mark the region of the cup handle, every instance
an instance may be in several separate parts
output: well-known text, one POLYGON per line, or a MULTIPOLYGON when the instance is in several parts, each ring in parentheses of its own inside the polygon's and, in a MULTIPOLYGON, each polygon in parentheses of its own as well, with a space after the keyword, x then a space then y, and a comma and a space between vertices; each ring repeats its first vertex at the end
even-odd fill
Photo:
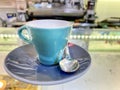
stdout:
MULTIPOLYGON (((33 42, 25 36, 22 32, 24 31, 22 30, 27 30, 25 31, 29 32, 26 26, 25 25, 21 27, 18 29, 18 36, 24 41, 28 43, 29 43, 33 42)), ((27 34, 29 35, 29 33, 27 34)), ((29 36, 29 37, 30 37, 31 36, 29 36)))

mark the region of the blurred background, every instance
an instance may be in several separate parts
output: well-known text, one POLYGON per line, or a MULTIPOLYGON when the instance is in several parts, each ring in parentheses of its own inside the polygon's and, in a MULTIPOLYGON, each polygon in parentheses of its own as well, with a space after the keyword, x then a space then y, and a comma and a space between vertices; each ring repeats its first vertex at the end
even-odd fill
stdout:
MULTIPOLYGON (((115 65, 116 60, 119 60, 120 56, 120 4, 120 0, 0 0, 0 55, 0 59, 2 63, 0 63, 0 83, 4 81, 6 84, 6 89, 2 89, 5 90, 41 90, 41 86, 36 86, 24 83, 16 80, 7 75, 5 71, 3 66, 4 60, 7 54, 16 48, 25 44, 24 42, 23 42, 18 38, 17 31, 18 28, 23 25, 27 22, 32 20, 45 19, 57 19, 70 21, 75 23, 74 24, 70 37, 71 40, 77 40, 76 45, 78 41, 79 42, 81 47, 85 49, 90 53, 93 60, 94 61, 93 66, 99 63, 103 63, 103 65, 105 65, 104 60, 106 63, 106 59, 113 60, 115 60, 114 65, 115 65), (100 62, 101 58, 102 56, 102 62, 100 62)), ((105 87, 110 86, 110 84, 112 89, 101 89, 104 90, 119 90, 119 86, 119 84, 112 85, 111 84, 111 83, 108 85, 104 83, 105 84, 100 84, 105 87), (118 88, 115 89, 114 86, 118 88)), ((50 88, 49 90, 60 90, 64 90, 66 86, 65 85, 61 86, 56 86, 56 88, 50 88), (59 89, 59 87, 63 87, 64 86, 64 89, 59 89)), ((89 89, 84 88, 84 90, 101 90, 96 87, 96 89, 93 89, 94 87, 93 83, 94 79, 92 78, 93 81, 90 82, 90 86, 92 84, 93 88, 89 89)), ((104 68, 109 68, 109 65, 113 64, 113 62, 107 62, 108 67, 104 66, 104 68)), ((119 67, 115 69, 115 72, 118 72, 119 68, 119 67)), ((119 82, 116 76, 115 83, 119 82)), ((75 90, 79 90, 81 88, 80 87, 75 89, 75 90)), ((48 88, 43 88, 43 89, 47 90, 49 89, 48 88)), ((81 82, 77 81, 72 85, 74 86, 76 82, 81 82)), ((106 72, 102 72, 100 73, 104 73, 106 72)), ((104 80, 100 82, 104 82, 104 80)), ((69 89, 71 88, 67 88, 65 89, 69 89)), ((114 74, 113 77, 115 77, 114 74)), ((1 87, 0 90, 2 90, 1 87)))

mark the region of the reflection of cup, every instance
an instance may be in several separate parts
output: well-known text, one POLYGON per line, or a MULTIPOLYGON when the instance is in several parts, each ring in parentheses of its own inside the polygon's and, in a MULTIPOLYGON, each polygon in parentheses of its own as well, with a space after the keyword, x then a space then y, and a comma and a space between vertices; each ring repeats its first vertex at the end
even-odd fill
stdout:
POLYGON ((47 19, 43 20, 37 20, 31 21, 27 23, 23 26, 18 29, 18 34, 20 38, 24 41, 28 43, 32 43, 36 50, 38 55, 38 60, 39 58, 40 63, 47 65, 53 65, 58 63, 61 59, 63 55, 63 52, 68 40, 67 39, 70 33, 71 27, 72 27, 72 23, 67 21, 61 20, 54 20, 50 19, 47 19), (30 38, 27 38, 23 33, 22 34, 23 30, 27 30, 28 33, 27 33, 30 38))

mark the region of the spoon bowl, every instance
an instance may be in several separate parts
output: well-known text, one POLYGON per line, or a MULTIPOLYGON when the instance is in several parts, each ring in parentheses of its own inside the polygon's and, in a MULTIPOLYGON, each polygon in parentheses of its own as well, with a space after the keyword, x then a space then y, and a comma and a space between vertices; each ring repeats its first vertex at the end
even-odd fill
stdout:
POLYGON ((77 71, 79 69, 80 65, 78 61, 79 60, 70 59, 70 60, 66 58, 65 58, 59 62, 59 67, 60 65, 61 70, 68 73, 77 71))

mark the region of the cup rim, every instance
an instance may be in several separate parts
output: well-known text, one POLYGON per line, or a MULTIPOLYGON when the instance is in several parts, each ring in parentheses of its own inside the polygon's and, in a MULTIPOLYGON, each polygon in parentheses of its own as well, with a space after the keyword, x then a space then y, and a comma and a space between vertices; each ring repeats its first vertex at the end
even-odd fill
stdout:
POLYGON ((64 28, 73 26, 73 22, 68 21, 64 20, 50 19, 39 19, 41 20, 36 20, 30 21, 26 23, 26 26, 36 28, 50 29, 53 29, 64 28), (47 24, 47 25, 46 26, 46 24, 47 24), (58 25, 57 26, 57 24, 58 24, 58 25))

